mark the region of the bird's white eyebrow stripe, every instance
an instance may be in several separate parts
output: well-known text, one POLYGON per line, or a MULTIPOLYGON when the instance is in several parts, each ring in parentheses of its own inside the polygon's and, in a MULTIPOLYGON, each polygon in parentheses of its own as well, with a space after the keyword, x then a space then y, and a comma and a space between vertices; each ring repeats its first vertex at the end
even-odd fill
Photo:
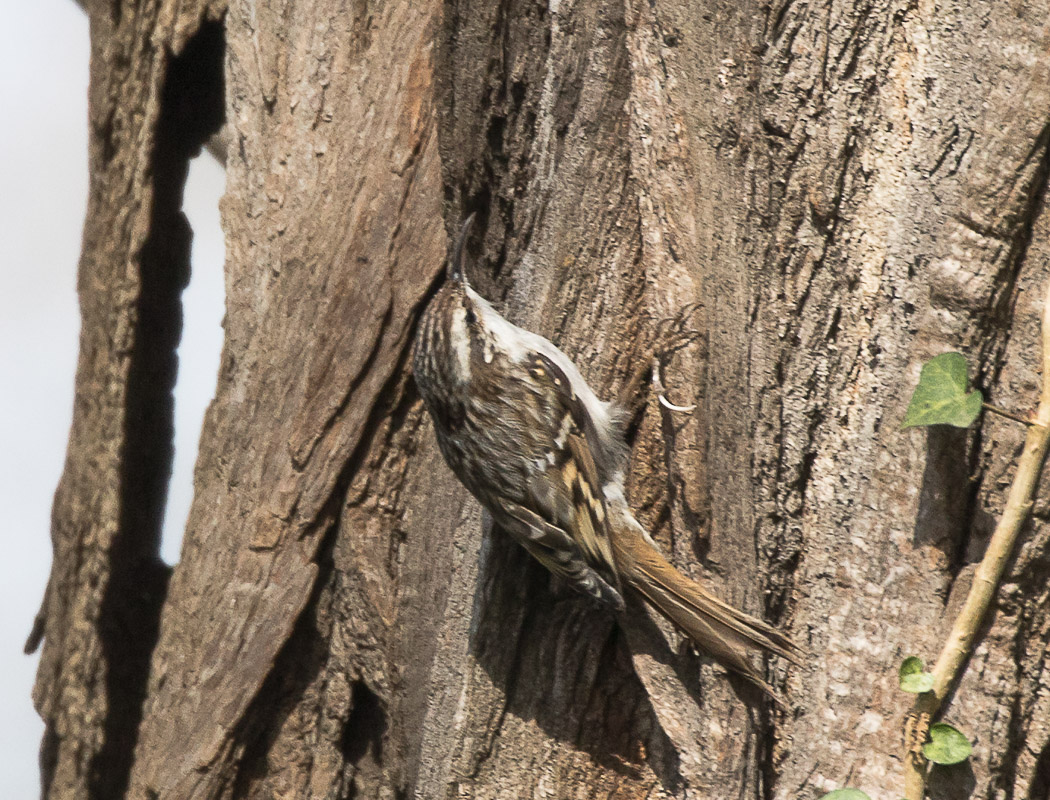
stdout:
POLYGON ((461 306, 454 309, 451 316, 450 337, 450 344, 455 354, 457 365, 457 376, 463 383, 470 379, 470 336, 467 329, 466 316, 466 309, 461 306))

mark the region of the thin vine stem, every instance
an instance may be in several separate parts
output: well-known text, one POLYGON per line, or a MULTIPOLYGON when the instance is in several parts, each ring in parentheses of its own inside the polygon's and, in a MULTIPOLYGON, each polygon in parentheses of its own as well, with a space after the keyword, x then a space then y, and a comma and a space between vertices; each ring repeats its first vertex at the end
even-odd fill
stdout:
POLYGON ((992 404, 986 402, 981 405, 987 411, 1021 423, 1027 425, 1035 424, 1033 420, 1025 418, 1019 415, 1001 408, 992 404))

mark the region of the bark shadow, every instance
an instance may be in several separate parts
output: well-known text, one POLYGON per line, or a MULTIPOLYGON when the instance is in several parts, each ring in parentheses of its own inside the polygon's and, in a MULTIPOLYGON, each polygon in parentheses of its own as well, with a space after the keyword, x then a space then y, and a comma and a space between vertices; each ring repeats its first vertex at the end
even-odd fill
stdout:
MULTIPOLYGON (((561 584, 504 533, 488 525, 475 611, 476 620, 470 645, 473 654, 494 685, 503 692, 506 712, 521 720, 534 722, 547 736, 589 756, 593 762, 628 779, 644 784, 649 770, 666 791, 675 793, 681 785, 677 752, 661 726, 644 685, 635 672, 628 639, 613 613, 561 584)), ((695 671, 691 680, 664 642, 663 653, 653 644, 654 657, 676 665, 676 672, 697 701, 695 671)), ((639 616, 637 625, 662 641, 658 627, 632 602, 627 613, 639 616)))
POLYGON ((927 794, 931 800, 962 800, 973 796, 976 788, 976 779, 971 762, 969 760, 953 765, 932 765, 927 782, 927 794))
POLYGON ((970 433, 966 430, 943 425, 927 427, 927 456, 913 533, 913 544, 917 547, 933 545, 944 553, 954 576, 962 566, 966 553, 974 520, 975 490, 968 478, 972 471, 970 433))

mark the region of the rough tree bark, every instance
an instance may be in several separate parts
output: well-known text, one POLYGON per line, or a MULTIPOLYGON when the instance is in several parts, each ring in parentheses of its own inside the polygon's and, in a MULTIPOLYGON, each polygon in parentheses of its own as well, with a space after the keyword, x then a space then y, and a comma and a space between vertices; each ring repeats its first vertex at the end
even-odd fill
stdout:
MULTIPOLYGON (((92 3, 91 193, 79 282, 83 321, 74 424, 54 511, 55 566, 32 644, 45 640, 35 699, 47 725, 42 764, 45 798, 234 798, 811 797, 848 782, 879 798, 899 797, 907 698, 894 688, 903 655, 933 656, 994 521, 1024 432, 1009 420, 985 419, 973 433, 900 431, 907 395, 925 358, 947 349, 971 354, 978 384, 999 403, 1023 412, 1037 397, 1038 297, 1050 274, 1050 219, 1045 204, 1050 132, 1050 6, 1046 3, 936 4, 928 0, 800 3, 565 0, 541 2, 101 0, 92 3), (631 502, 681 569, 712 582, 726 598, 785 627, 814 654, 806 669, 770 669, 792 705, 788 714, 770 710, 635 607, 619 622, 557 585, 521 551, 483 530, 480 512, 444 467, 406 368, 415 318, 438 282, 450 232, 469 211, 480 214, 472 278, 513 319, 561 343, 606 397, 626 382, 635 352, 660 319, 695 301, 702 344, 676 354, 667 373, 673 399, 700 404, 693 417, 668 417, 652 400, 633 438, 631 502), (179 208, 188 160, 226 118, 226 339, 215 399, 206 417, 182 557, 170 578, 156 551, 171 451, 171 390, 190 232, 179 208)), ((948 717, 976 740, 972 761, 933 775, 934 797, 1050 798, 1049 510, 1042 500, 948 717)))

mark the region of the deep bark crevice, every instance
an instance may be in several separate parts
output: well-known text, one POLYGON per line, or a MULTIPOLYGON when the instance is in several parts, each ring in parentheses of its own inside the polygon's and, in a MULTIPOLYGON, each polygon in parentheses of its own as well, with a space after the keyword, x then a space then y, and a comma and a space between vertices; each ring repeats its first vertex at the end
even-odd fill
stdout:
POLYGON ((181 293, 189 280, 191 229, 181 210, 183 190, 191 158, 198 155, 204 142, 222 125, 224 114, 223 61, 225 46, 222 21, 204 22, 180 55, 169 60, 150 162, 153 201, 149 234, 139 255, 140 287, 134 318, 136 322, 127 386, 125 445, 121 483, 120 527, 112 543, 110 578, 101 604, 100 623, 109 703, 106 714, 104 744, 91 762, 90 791, 93 798, 122 797, 126 787, 145 696, 150 663, 170 571, 159 559, 160 538, 174 448, 174 388, 177 371, 176 349, 181 335, 181 293))
MULTIPOLYGON (((987 305, 977 320, 981 344, 977 357, 977 373, 974 377, 974 384, 990 402, 1003 402, 993 394, 994 388, 1001 385, 1001 377, 1006 365, 1006 355, 1012 333, 1021 276, 1033 238, 1036 223, 1045 207, 1047 188, 1050 181, 1050 125, 1047 125, 1033 144, 1032 155, 1039 154, 1038 163, 1033 172, 1028 191, 1020 205, 1013 235, 1010 239, 1010 250, 992 284, 994 289, 987 305)), ((977 478, 970 481, 966 511, 959 528, 961 532, 951 563, 951 577, 953 582, 969 558, 975 557, 971 551, 976 537, 989 537, 996 522, 980 512, 983 483, 981 456, 983 449, 984 428, 979 423, 974 432, 968 456, 968 474, 977 478)), ((1034 404, 1035 397, 1007 400, 1008 407, 1018 402, 1034 404)))
POLYGON ((41 798, 48 798, 58 759, 58 754, 60 743, 60 738, 53 725, 46 725, 40 746, 39 755, 39 765, 41 776, 41 798))
MULTIPOLYGON (((358 680, 353 683, 350 712, 345 724, 342 739, 340 743, 347 765, 353 765, 354 773, 363 770, 369 773, 380 773, 382 768, 384 740, 388 732, 389 720, 385 704, 379 696, 362 680, 358 680)), ((347 799, 351 800, 359 796, 355 782, 351 780, 347 790, 347 799)))
MULTIPOLYGON (((1032 793, 1029 800, 1050 800, 1050 744, 1040 752, 1031 783, 1032 793)), ((1012 798, 1012 794, 1007 796, 1012 798)))
MULTIPOLYGON (((1017 297, 1018 281, 1032 243, 1035 225, 1045 204, 1050 172, 1050 124, 1048 124, 1033 145, 1032 155, 1041 154, 1032 175, 1027 192, 1020 202, 1014 220, 1015 227, 1009 240, 1009 252, 993 282, 994 291, 978 321, 983 345, 980 352, 979 374, 975 382, 982 388, 997 385, 1005 363, 1005 351, 1009 341, 1017 297)), ((1001 232, 997 226, 993 229, 1001 232)))

